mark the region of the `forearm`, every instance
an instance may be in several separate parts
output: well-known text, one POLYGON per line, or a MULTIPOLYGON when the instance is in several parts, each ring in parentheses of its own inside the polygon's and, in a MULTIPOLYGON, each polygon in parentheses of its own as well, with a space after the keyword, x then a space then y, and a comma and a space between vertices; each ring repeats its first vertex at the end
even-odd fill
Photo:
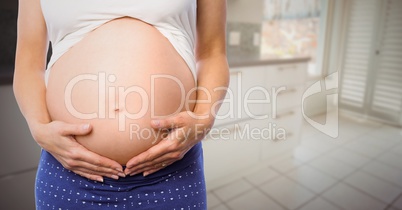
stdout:
POLYGON ((15 96, 20 109, 28 124, 31 130, 38 125, 51 122, 46 105, 46 89, 44 81, 44 70, 46 67, 46 57, 49 44, 47 36, 47 29, 41 9, 39 0, 32 1, 28 0, 20 0, 18 9, 17 30, 17 39, 15 63, 14 79, 13 86, 15 96))
POLYGON ((34 136, 36 135, 34 131, 37 126, 41 124, 49 123, 51 120, 49 114, 47 110, 46 101, 46 89, 44 81, 44 70, 36 70, 26 69, 30 67, 20 67, 17 63, 15 71, 13 86, 15 96, 20 109, 27 122, 29 127, 31 131, 34 136))
POLYGON ((205 58, 201 59, 197 62, 198 78, 198 82, 197 101, 194 109, 194 113, 205 118, 213 123, 216 114, 226 94, 229 81, 229 70, 226 55, 222 53, 216 53, 205 58))

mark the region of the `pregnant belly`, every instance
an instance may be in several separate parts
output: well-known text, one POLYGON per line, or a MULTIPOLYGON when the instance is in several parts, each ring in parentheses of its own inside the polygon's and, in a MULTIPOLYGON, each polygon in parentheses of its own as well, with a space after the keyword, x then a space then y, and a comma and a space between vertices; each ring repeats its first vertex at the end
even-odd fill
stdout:
POLYGON ((195 104, 191 103, 195 99, 194 80, 191 72, 187 65, 170 43, 159 31, 152 26, 136 19, 128 18, 120 18, 108 22, 88 34, 84 38, 61 57, 52 67, 47 86, 46 99, 49 113, 52 119, 72 123, 90 123, 94 130, 87 136, 76 136, 76 140, 88 149, 99 154, 115 160, 123 165, 130 159, 151 147, 165 136, 168 131, 160 131, 152 129, 150 125, 151 120, 155 118, 163 118, 185 110, 192 110, 195 104))

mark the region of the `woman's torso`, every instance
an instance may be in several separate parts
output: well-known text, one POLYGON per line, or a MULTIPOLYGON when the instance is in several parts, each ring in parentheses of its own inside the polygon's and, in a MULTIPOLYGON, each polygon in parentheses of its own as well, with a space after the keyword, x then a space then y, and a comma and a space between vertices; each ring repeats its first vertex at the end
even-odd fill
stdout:
POLYGON ((59 120, 71 123, 91 123, 93 130, 88 136, 76 136, 77 141, 90 150, 115 160, 124 165, 132 157, 148 149, 164 136, 162 132, 152 129, 150 125, 150 119, 165 116, 185 110, 192 110, 194 104, 186 103, 195 99, 195 88, 194 76, 187 61, 179 54, 177 48, 158 30, 153 26, 133 17, 120 17, 107 21, 86 35, 55 61, 48 78, 46 99, 49 112, 53 120, 59 120))

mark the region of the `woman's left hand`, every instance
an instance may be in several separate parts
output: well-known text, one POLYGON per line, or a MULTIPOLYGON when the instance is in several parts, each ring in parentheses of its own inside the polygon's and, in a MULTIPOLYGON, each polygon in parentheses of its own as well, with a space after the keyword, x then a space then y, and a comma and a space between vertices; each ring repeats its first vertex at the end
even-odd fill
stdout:
POLYGON ((151 126, 156 129, 170 130, 169 134, 155 145, 146 151, 134 157, 126 163, 125 175, 133 175, 141 173, 146 176, 159 170, 183 158, 186 153, 195 145, 202 140, 209 131, 213 124, 214 120, 209 117, 201 117, 190 111, 184 111, 172 117, 152 121, 151 126))

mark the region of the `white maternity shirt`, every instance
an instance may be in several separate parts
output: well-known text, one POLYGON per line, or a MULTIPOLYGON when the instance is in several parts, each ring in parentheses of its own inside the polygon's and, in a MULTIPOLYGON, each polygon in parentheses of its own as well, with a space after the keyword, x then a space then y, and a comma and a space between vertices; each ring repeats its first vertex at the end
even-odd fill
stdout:
POLYGON ((66 52, 84 37, 88 33, 105 23, 116 18, 127 16, 141 20, 152 25, 166 37, 188 65, 196 83, 196 69, 194 49, 195 45, 196 27, 196 16, 197 0, 41 0, 41 7, 46 23, 49 38, 51 42, 53 52, 47 67, 46 76, 46 85, 50 69, 55 62, 66 52))

